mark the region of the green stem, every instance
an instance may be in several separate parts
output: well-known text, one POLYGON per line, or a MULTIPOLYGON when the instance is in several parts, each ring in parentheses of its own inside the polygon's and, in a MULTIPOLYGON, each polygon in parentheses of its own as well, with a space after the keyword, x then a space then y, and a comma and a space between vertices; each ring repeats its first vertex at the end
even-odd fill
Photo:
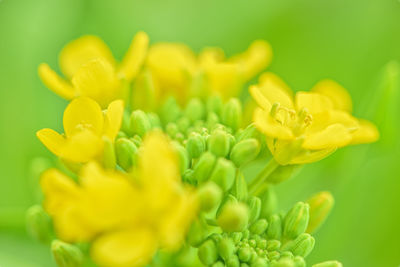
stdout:
POLYGON ((249 187, 249 191, 252 195, 259 190, 256 190, 261 186, 267 181, 268 181, 268 177, 272 174, 279 165, 279 164, 273 157, 267 164, 265 167, 250 184, 249 187))

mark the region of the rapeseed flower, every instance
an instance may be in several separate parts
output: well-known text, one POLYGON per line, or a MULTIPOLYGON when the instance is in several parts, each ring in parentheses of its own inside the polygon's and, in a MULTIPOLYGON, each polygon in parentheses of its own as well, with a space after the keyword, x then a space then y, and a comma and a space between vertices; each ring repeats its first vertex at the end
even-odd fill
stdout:
POLYGON ((103 143, 105 138, 113 142, 121 126, 124 106, 122 100, 116 100, 110 103, 107 109, 104 113, 97 102, 87 97, 80 97, 73 100, 67 107, 64 112, 63 118, 64 134, 60 134, 53 130, 48 128, 43 129, 37 132, 37 136, 42 143, 53 153, 61 158, 70 162, 80 163, 87 162, 93 159, 101 159, 101 153, 103 150, 103 143))
POLYGON ((266 135, 269 149, 277 162, 283 165, 290 164, 302 164, 317 161, 329 155, 338 148, 353 144, 376 142, 379 136, 379 132, 371 122, 355 118, 351 115, 352 103, 348 92, 341 86, 333 81, 327 80, 319 82, 309 93, 301 91, 294 94, 282 80, 272 73, 266 73, 260 77, 259 84, 251 87, 250 92, 258 106, 254 113, 254 122, 257 128, 266 135))
POLYGON ((47 87, 65 99, 70 100, 80 96, 86 96, 95 100, 104 108, 113 100, 124 98, 124 80, 129 82, 135 78, 143 63, 147 52, 148 42, 148 37, 144 32, 139 32, 133 39, 129 48, 122 62, 118 64, 106 44, 98 37, 89 35, 82 37, 67 44, 60 53, 59 62, 61 70, 65 77, 65 79, 61 77, 45 63, 39 65, 39 76, 47 87))
POLYGON ((177 250, 183 242, 184 235, 197 212, 197 200, 191 190, 181 185, 177 156, 166 138, 161 133, 153 132, 146 137, 141 148, 139 165, 132 175, 113 170, 104 171, 97 163, 91 162, 85 165, 82 169, 77 183, 59 171, 54 169, 49 170, 42 175, 41 184, 45 197, 44 208, 52 216, 57 234, 62 240, 69 242, 92 242, 91 249, 91 256, 94 261, 101 266, 144 266, 150 261, 159 247, 168 250, 177 250))

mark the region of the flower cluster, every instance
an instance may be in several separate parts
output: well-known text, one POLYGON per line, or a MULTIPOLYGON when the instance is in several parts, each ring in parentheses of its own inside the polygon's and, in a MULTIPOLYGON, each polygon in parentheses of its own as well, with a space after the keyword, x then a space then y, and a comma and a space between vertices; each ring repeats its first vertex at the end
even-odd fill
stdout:
MULTIPOLYGON (((118 63, 104 42, 95 36, 84 36, 66 45, 60 55, 60 68, 65 77, 60 76, 46 64, 39 65, 39 74, 45 85, 70 102, 64 111, 63 120, 64 133, 60 134, 52 129, 43 129, 37 132, 37 138, 60 160, 57 165, 41 173, 40 183, 44 198, 43 204, 33 206, 27 213, 29 231, 42 242, 50 242, 54 258, 59 266, 64 267, 93 265, 110 267, 163 266, 306 267, 305 257, 312 251, 315 241, 311 235, 324 221, 333 205, 333 196, 328 192, 321 192, 307 200, 296 204, 287 212, 280 211, 273 186, 287 179, 302 165, 323 159, 339 148, 347 145, 372 142, 378 139, 378 131, 372 123, 351 116, 352 102, 346 90, 338 84, 328 80, 319 82, 310 92, 298 92, 294 94, 282 80, 272 73, 261 74, 257 85, 251 85, 249 90, 253 99, 246 101, 238 96, 251 80, 269 65, 272 55, 269 43, 260 40, 253 42, 245 52, 229 58, 219 48, 206 48, 197 55, 183 44, 161 43, 150 45, 146 33, 140 32, 134 38, 123 60, 118 63), (256 162, 263 162, 263 167, 257 175, 244 175, 244 170, 256 162)), ((335 260, 313 265, 317 267, 343 266, 335 260)))

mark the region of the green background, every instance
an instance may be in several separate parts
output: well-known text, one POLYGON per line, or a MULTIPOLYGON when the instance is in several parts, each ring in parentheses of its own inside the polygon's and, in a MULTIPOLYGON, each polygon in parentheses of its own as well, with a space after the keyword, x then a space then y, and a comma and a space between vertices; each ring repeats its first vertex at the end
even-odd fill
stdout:
MULTIPOLYGON (((400 142, 395 138, 400 135, 399 102, 398 86, 382 86, 386 81, 385 66, 390 60, 400 60, 400 2, 396 0, 337 0, 333 1, 311 0, 254 0, 213 0, 191 1, 187 0, 143 1, 13 0, 0 0, 0 213, 0 267, 54 266, 48 248, 31 240, 25 233, 23 211, 34 202, 33 187, 29 174, 30 162, 34 156, 51 156, 35 137, 35 131, 45 127, 61 130, 61 114, 67 103, 42 86, 37 74, 38 63, 45 62, 56 68, 58 53, 67 42, 84 34, 97 34, 108 43, 117 58, 121 58, 133 35, 139 30, 145 30, 153 41, 178 41, 188 43, 196 52, 205 46, 221 46, 229 55, 244 50, 252 40, 260 38, 268 40, 274 49, 274 60, 269 69, 283 77, 294 90, 307 90, 321 78, 333 78, 349 89, 354 101, 356 115, 372 119, 380 126, 382 137, 378 143, 341 149, 328 159, 305 167, 299 175, 279 186, 278 191, 283 209, 319 190, 331 190, 336 198, 336 205, 324 227, 316 234, 317 246, 307 260, 311 263, 337 258, 347 266, 400 266, 400 142)), ((397 65, 391 64, 392 73, 397 65)))

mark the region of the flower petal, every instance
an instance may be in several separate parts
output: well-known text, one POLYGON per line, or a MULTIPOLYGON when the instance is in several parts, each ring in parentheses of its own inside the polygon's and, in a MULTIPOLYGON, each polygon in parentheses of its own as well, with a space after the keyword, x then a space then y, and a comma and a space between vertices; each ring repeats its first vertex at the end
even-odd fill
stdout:
POLYGON ((249 90, 251 95, 258 105, 267 112, 271 111, 272 105, 267 98, 263 95, 258 86, 254 85, 252 86, 250 86, 249 90))
POLYGON ((101 135, 103 128, 104 121, 103 114, 101 108, 97 102, 87 97, 80 97, 73 100, 67 107, 64 112, 63 119, 63 124, 65 133, 68 138, 79 132, 85 129, 92 131, 95 135, 101 135))
POLYGON ((372 123, 366 120, 359 120, 359 127, 356 131, 352 133, 352 139, 351 144, 355 144, 370 143, 377 141, 379 138, 379 132, 376 126, 372 123))
POLYGON ((101 266, 118 267, 137 267, 144 266, 149 263, 157 248, 157 242, 153 232, 148 228, 138 226, 129 230, 123 230, 102 235, 93 242, 91 249, 91 256, 94 261, 101 266))
POLYGON ((115 61, 111 52, 107 45, 99 38, 96 36, 87 35, 73 41, 66 45, 61 52, 59 59, 60 67, 65 76, 71 79, 73 75, 77 72, 80 67, 91 60, 98 58, 102 58, 108 62, 112 65, 115 65, 115 61))
POLYGON ((323 80, 319 82, 312 88, 312 92, 313 91, 326 96, 331 100, 335 109, 346 111, 350 113, 352 112, 352 102, 351 97, 347 90, 340 85, 334 81, 330 80, 323 80))
POLYGON ((282 125, 272 118, 269 114, 269 113, 259 108, 257 108, 254 113, 254 118, 253 118, 255 125, 258 129, 269 137, 272 137, 283 140, 290 140, 294 138, 294 136, 291 130, 287 127, 282 125))
POLYGON ((51 129, 46 128, 37 132, 36 134, 38 138, 46 147, 48 149, 54 154, 58 156, 60 156, 62 152, 62 150, 66 142, 65 138, 63 136, 51 129))
POLYGON ((111 141, 113 141, 118 133, 121 127, 124 110, 124 104, 122 100, 116 100, 112 102, 111 102, 108 107, 105 116, 105 118, 104 123, 105 121, 104 130, 104 135, 105 135, 110 138, 111 141))
POLYGON ((142 32, 138 32, 135 36, 131 43, 129 48, 122 61, 119 67, 119 73, 123 74, 124 77, 129 81, 136 77, 136 76, 143 64, 147 54, 149 39, 146 33, 142 32))
POLYGON ((103 143, 100 137, 89 130, 83 130, 79 132, 68 138, 66 143, 61 152, 60 157, 69 161, 74 162, 87 162, 93 159, 99 155, 103 148, 103 143))
POLYGON ((39 65, 39 75, 43 83, 51 90, 58 95, 64 98, 65 99, 69 100, 74 98, 76 93, 74 88, 66 81, 63 79, 45 63, 43 63, 39 65))
POLYGON ((324 130, 316 132, 306 136, 304 142, 302 146, 305 149, 317 150, 324 149, 331 149, 335 148, 342 147, 349 144, 352 140, 352 136, 348 128, 341 124, 337 123, 338 124, 333 124, 328 126, 324 130))
POLYGON ((301 153, 295 156, 290 162, 290 164, 303 164, 315 162, 323 159, 327 157, 337 150, 335 149, 337 148, 330 148, 326 149, 318 150, 315 151, 305 150, 301 153))
POLYGON ((288 86, 277 76, 271 73, 264 73, 262 77, 258 86, 260 91, 271 104, 278 103, 282 106, 290 109, 294 108, 292 96, 291 92, 288 86))
POLYGON ((299 111, 303 109, 304 108, 308 110, 311 114, 316 114, 325 111, 333 109, 333 104, 331 100, 326 96, 318 93, 308 92, 297 92, 295 98, 295 103, 297 111, 299 111))

